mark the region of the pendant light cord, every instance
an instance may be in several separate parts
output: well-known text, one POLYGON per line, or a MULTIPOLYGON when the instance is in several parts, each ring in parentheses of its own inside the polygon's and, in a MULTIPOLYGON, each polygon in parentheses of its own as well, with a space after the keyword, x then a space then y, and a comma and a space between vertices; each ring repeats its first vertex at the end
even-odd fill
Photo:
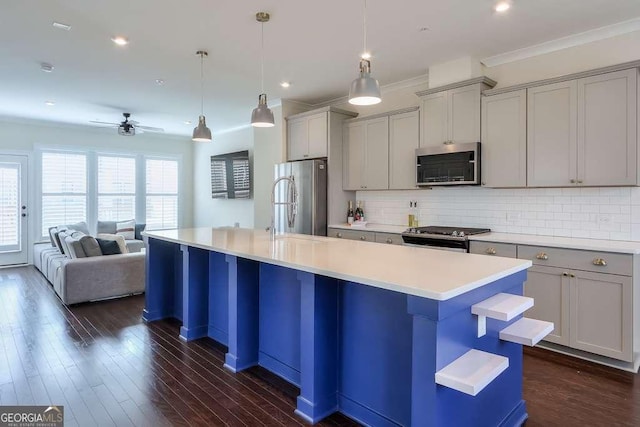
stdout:
POLYGON ((261 22, 261 92, 263 95, 264 91, 264 22, 261 22))
POLYGON ((203 70, 204 56, 204 52, 200 52, 201 60, 201 115, 203 115, 204 97, 204 75, 203 70))
POLYGON ((362 55, 366 55, 367 51, 367 30, 366 26, 367 22, 367 4, 366 0, 364 0, 364 4, 363 23, 363 33, 364 49, 362 55))

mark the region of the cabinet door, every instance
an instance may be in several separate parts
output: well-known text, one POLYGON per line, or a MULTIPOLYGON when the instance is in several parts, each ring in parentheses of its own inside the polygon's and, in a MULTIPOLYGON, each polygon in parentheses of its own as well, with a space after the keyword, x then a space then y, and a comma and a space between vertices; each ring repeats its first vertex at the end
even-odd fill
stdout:
POLYGON ((419 145, 419 111, 390 116, 389 121, 389 189, 412 189, 416 187, 416 160, 415 151, 419 145))
POLYGON ((343 163, 344 167, 343 174, 343 190, 359 190, 363 188, 364 147, 365 147, 365 122, 357 122, 355 123, 349 123, 344 126, 343 143, 343 163))
POLYGON ((289 161, 296 160, 300 160, 306 158, 304 157, 308 152, 308 141, 307 122, 306 118, 299 118, 297 119, 289 120, 287 128, 288 149, 288 153, 287 157, 289 161))
POLYGON ((534 306, 525 312, 525 317, 552 322, 554 323, 554 330, 544 340, 564 345, 569 345, 569 299, 570 295, 569 280, 569 276, 567 270, 552 267, 532 266, 527 273, 527 280, 524 286, 524 294, 529 297, 534 298, 534 306))
POLYGON ((365 159, 364 174, 364 189, 388 189, 389 171, 389 120, 387 116, 382 118, 374 119, 365 121, 366 127, 366 138, 364 154, 365 159))
POLYGON ((480 141, 481 134, 480 130, 481 102, 481 92, 480 85, 471 85, 447 91, 448 104, 448 140, 458 143, 467 143, 480 141))
POLYGON ((637 167, 637 69, 632 69, 590 77, 578 80, 578 179, 584 185, 597 186, 620 185, 635 185, 637 181, 636 171, 637 167))
POLYGON ((577 178, 577 85, 576 80, 537 87, 528 89, 527 130, 527 146, 528 186, 548 187, 573 185, 577 178))
POLYGON ((482 184, 488 187, 526 187, 527 116, 526 89, 488 97, 482 97, 482 145, 481 149, 482 163, 482 184))
POLYGON ((572 271, 571 298, 570 345, 574 348, 629 362, 633 362, 632 339, 632 326, 633 322, 632 307, 632 281, 631 277, 608 274, 576 271, 572 271))
POLYGON ((421 110, 422 126, 421 138, 419 147, 439 146, 448 140, 447 99, 447 91, 425 96, 422 100, 421 110))
POLYGON ((327 148, 328 140, 327 127, 328 113, 324 112, 315 115, 307 117, 308 126, 308 155, 304 158, 312 158, 327 157, 328 152, 327 148))

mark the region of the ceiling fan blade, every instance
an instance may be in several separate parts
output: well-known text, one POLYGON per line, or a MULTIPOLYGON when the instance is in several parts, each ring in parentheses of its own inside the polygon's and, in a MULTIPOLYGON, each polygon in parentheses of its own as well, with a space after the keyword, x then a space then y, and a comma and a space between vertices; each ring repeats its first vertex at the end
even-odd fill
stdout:
POLYGON ((160 133, 165 131, 164 130, 163 128, 144 126, 135 126, 137 130, 138 129, 143 130, 149 132, 156 132, 160 133))
POLYGON ((106 125, 114 126, 118 126, 121 124, 117 123, 114 123, 98 121, 89 121, 89 123, 101 124, 106 125))

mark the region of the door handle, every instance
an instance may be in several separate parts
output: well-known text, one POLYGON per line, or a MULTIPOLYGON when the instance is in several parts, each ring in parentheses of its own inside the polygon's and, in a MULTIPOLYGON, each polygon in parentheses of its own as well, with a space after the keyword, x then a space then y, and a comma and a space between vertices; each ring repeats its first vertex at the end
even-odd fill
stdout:
POLYGON ((593 265, 600 266, 607 266, 607 261, 601 258, 597 258, 592 261, 593 265))

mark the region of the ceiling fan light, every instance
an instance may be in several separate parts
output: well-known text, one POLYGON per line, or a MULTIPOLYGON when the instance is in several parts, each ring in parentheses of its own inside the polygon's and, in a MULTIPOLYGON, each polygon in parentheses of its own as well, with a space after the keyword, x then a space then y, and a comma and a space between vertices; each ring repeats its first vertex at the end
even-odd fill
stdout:
POLYGON ((206 120, 204 115, 200 115, 198 125, 194 129, 193 133, 192 140, 196 142, 211 142, 212 138, 211 130, 206 126, 206 120))
POLYGON ((370 76, 370 61, 363 59, 360 62, 360 76, 351 83, 349 95, 349 103, 355 105, 373 105, 381 102, 381 95, 378 81, 370 76))
POLYGON ((260 94, 259 99, 258 106, 253 110, 251 118, 251 125, 254 127, 275 127, 275 122, 273 112, 268 108, 267 101, 267 94, 260 94))

